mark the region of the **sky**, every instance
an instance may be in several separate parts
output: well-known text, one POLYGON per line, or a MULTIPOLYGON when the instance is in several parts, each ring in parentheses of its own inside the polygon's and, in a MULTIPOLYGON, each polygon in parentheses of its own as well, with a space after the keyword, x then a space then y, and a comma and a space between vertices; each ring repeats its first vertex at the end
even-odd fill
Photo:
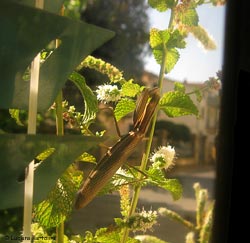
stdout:
MULTIPOLYGON (((225 13, 225 6, 221 7, 215 7, 211 5, 197 7, 197 11, 199 16, 199 24, 205 28, 215 41, 217 47, 216 50, 211 51, 207 51, 202 48, 201 44, 190 34, 186 40, 187 44, 185 49, 179 50, 180 58, 174 68, 166 77, 179 81, 198 82, 203 82, 209 79, 208 78, 216 75, 216 72, 222 68, 223 58, 224 35, 225 13)), ((168 25, 170 15, 169 11, 162 13, 150 8, 149 12, 150 24, 150 28, 166 29, 168 25)), ((145 61, 145 69, 157 75, 159 74, 160 66, 156 62, 152 56, 148 56, 145 61)))

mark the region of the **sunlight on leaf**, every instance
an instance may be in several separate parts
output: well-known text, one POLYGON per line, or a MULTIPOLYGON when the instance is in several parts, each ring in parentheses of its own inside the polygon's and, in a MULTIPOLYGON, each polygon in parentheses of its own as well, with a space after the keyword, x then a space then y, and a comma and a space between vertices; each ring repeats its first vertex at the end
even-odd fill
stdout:
POLYGON ((88 162, 96 164, 96 158, 92 155, 86 152, 83 153, 83 154, 76 159, 76 161, 84 162, 88 162))
POLYGON ((12 118, 15 119, 17 125, 21 126, 25 126, 24 125, 21 121, 19 116, 20 110, 16 109, 9 109, 9 112, 12 118))
POLYGON ((167 10, 169 8, 173 7, 173 6, 175 2, 174 0, 148 0, 148 4, 153 8, 159 11, 159 12, 163 12, 167 10))
POLYGON ((132 80, 129 81, 123 84, 121 90, 121 94, 124 96, 135 97, 140 91, 141 87, 137 84, 133 83, 132 80))
POLYGON ((166 57, 166 72, 168 73, 172 70, 179 59, 179 55, 180 56, 178 51, 176 50, 178 49, 173 48, 169 50, 167 50, 166 57))
POLYGON ((184 84, 179 82, 175 82, 174 85, 174 90, 177 91, 184 93, 185 93, 185 88, 184 84))
POLYGON ((180 22, 182 22, 182 24, 189 26, 197 26, 199 21, 199 18, 195 8, 188 8, 183 11, 177 12, 178 13, 177 16, 178 17, 180 22))
POLYGON ((165 112, 167 116, 171 117, 175 117, 187 115, 198 115, 198 110, 192 100, 188 95, 183 93, 179 91, 171 91, 166 93, 161 97, 160 104, 161 109, 165 112))
POLYGON ((136 106, 135 101, 132 100, 127 98, 124 98, 122 99, 118 102, 114 111, 115 116, 118 122, 122 117, 123 117, 134 110, 136 106))

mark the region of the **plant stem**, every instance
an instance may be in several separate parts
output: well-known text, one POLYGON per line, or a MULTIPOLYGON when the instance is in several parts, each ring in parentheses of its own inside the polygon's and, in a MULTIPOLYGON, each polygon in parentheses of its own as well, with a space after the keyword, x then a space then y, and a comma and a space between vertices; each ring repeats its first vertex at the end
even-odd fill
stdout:
MULTIPOLYGON (((159 112, 155 112, 155 114, 153 117, 152 124, 149 136, 149 139, 146 145, 146 148, 142 158, 142 163, 141 161, 140 169, 141 171, 145 171, 149 157, 152 143, 155 129, 155 125, 157 120, 157 113, 159 112)), ((141 185, 139 185, 134 188, 134 193, 131 204, 129 213, 128 218, 132 216, 135 212, 138 202, 141 189, 141 185)), ((162 88, 162 86, 164 78, 166 63, 166 48, 163 52, 163 56, 161 66, 158 83, 158 86, 161 94, 162 88)), ((122 241, 120 242, 125 243, 126 243, 127 239, 129 235, 129 228, 126 228, 123 233, 122 241)), ((142 174, 139 175, 139 180, 143 178, 142 174)))
POLYGON ((62 99, 62 91, 60 91, 57 97, 55 102, 56 104, 56 133, 59 137, 60 136, 64 135, 64 131, 63 116, 62 99))
MULTIPOLYGON (((62 91, 60 91, 57 97, 55 102, 56 104, 56 132, 57 136, 63 136, 64 134, 63 114, 62 103, 62 91)), ((61 222, 56 228, 56 242, 59 243, 63 243, 64 241, 64 222, 61 222)))
POLYGON ((64 241, 64 223, 62 223, 56 227, 56 242, 59 243, 63 243, 64 241))

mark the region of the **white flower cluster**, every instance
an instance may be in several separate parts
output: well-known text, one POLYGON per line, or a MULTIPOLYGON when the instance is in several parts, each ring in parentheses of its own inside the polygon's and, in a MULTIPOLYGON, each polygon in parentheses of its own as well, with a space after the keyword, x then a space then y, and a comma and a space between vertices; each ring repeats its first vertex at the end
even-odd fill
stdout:
POLYGON ((153 225, 157 223, 157 218, 158 216, 157 211, 151 211, 153 210, 146 211, 143 207, 142 211, 136 214, 130 218, 130 225, 131 229, 135 231, 138 230, 144 231, 152 229, 153 225))
POLYGON ((154 153, 151 158, 151 160, 153 164, 152 166, 154 167, 158 167, 167 169, 171 167, 173 164, 175 156, 175 150, 173 147, 169 146, 161 146, 163 147, 158 147, 160 148, 156 151, 154 153))
POLYGON ((105 84, 107 85, 102 85, 98 86, 98 89, 96 90, 97 94, 97 99, 105 103, 113 102, 117 102, 121 97, 121 92, 118 88, 117 85, 109 85, 105 84))

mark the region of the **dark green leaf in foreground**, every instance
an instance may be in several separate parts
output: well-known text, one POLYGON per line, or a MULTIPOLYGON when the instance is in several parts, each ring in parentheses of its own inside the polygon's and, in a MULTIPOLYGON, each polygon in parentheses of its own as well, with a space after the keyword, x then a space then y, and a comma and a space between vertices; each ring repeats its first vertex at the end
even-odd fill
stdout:
POLYGON ((58 226, 61 222, 65 221, 70 214, 73 208, 73 206, 75 195, 82 181, 82 173, 74 168, 73 166, 70 166, 57 181, 56 185, 49 194, 47 199, 38 204, 35 208, 35 213, 36 219, 42 226, 47 228, 54 227, 58 226))
POLYGON ((167 116, 171 117, 175 117, 187 115, 198 115, 198 110, 197 108, 190 97, 186 94, 182 92, 178 91, 171 91, 166 93, 162 96, 162 97, 160 101, 160 108, 165 112, 167 116))
POLYGON ((38 111, 43 111, 49 108, 53 103, 59 91, 63 86, 69 76, 83 59, 106 41, 113 37, 114 33, 110 31, 80 21, 76 21, 39 9, 20 4, 10 1, 0 1, 0 28, 4 34, 0 39, 1 52, 0 53, 0 65, 1 75, 0 82, 1 86, 0 93, 0 108, 28 109, 29 85, 29 81, 23 81, 23 75, 35 56, 52 41, 58 38, 61 40, 61 44, 46 60, 42 65, 40 69, 38 103, 38 111))
POLYGON ((67 135, 63 136, 43 135, 10 134, 1 134, 0 145, 0 175, 1 179, 0 190, 1 195, 4 195, 0 201, 0 209, 3 209, 23 206, 24 183, 19 183, 18 179, 23 172, 26 166, 35 158, 44 160, 37 168, 35 171, 34 192, 34 203, 36 204, 44 200, 55 185, 57 180, 68 167, 73 162, 82 154, 100 143, 101 138, 79 135, 67 135))

